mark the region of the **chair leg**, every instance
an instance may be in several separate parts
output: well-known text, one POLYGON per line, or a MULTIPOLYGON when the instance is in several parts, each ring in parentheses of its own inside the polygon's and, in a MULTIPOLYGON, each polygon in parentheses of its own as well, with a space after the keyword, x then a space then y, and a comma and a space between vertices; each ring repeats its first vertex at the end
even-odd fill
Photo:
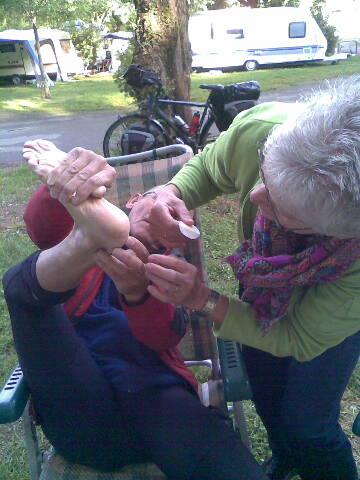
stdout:
POLYGON ((241 438, 242 441, 246 447, 250 450, 251 450, 251 446, 250 439, 248 434, 247 423, 244 411, 242 402, 238 401, 233 403, 233 411, 236 427, 238 428, 241 438))
POLYGON ((22 423, 24 432, 24 436, 28 454, 30 472, 30 476, 31 480, 39 480, 41 472, 42 454, 39 447, 35 424, 34 420, 29 411, 29 401, 25 408, 22 418, 22 423))

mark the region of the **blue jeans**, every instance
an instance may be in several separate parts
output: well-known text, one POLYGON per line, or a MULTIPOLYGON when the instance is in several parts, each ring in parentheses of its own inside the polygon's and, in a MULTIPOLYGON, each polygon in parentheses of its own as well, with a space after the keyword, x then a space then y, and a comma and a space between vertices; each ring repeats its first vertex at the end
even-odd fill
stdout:
POLYGON ((358 360, 360 352, 360 331, 346 339, 340 344, 327 350, 323 354, 308 362, 298 362, 293 357, 280 358, 256 349, 244 346, 244 357, 253 391, 256 409, 268 432, 269 442, 275 460, 281 464, 296 468, 302 478, 306 480, 354 480, 358 478, 350 442, 344 433, 339 423, 340 403, 345 389, 358 360))

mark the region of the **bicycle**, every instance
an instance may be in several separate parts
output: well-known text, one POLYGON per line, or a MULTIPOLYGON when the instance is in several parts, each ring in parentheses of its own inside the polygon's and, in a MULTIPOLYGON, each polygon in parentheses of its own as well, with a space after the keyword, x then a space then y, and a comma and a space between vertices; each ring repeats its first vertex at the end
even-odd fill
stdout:
POLYGON ((216 84, 202 84, 199 88, 210 90, 209 95, 206 102, 196 102, 170 99, 163 92, 163 86, 159 77, 155 72, 143 69, 138 65, 132 65, 125 71, 124 77, 128 84, 135 88, 142 89, 146 87, 153 87, 139 106, 139 111, 123 116, 119 115, 118 119, 109 127, 104 136, 103 145, 104 157, 132 154, 173 144, 188 144, 195 153, 201 149, 208 143, 215 140, 219 133, 227 129, 236 115, 242 111, 254 106, 260 95, 260 85, 256 80, 228 85, 216 84), (189 126, 175 111, 175 106, 186 106, 196 108, 189 126), (203 109, 201 114, 198 109, 203 109))

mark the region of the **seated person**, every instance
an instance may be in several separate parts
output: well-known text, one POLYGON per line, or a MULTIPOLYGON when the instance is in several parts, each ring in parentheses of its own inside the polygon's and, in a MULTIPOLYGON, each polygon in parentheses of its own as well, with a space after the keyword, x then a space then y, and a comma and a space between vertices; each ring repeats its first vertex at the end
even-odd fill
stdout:
MULTIPOLYGON (((143 228, 139 220, 143 203, 155 201, 149 194, 144 202, 137 202, 138 195, 129 200, 131 237, 127 218, 121 211, 109 205, 99 197, 114 178, 113 168, 96 167, 100 160, 98 156, 85 150, 77 150, 48 169, 42 167, 43 179, 49 183, 40 187, 28 204, 24 217, 31 237, 41 249, 7 272, 3 279, 5 296, 10 314, 15 342, 21 366, 32 393, 33 402, 45 435, 56 449, 65 459, 104 471, 111 471, 126 465, 147 461, 154 462, 169 478, 183 480, 266 479, 261 469, 232 428, 231 423, 217 408, 205 408, 198 399, 196 379, 185 366, 176 347, 183 333, 179 329, 179 312, 172 305, 159 302, 147 293, 148 282, 144 273, 151 238, 144 240, 146 247, 136 237, 143 228), (121 248, 125 242, 128 249, 121 248)), ((39 166, 46 152, 38 141, 27 146, 27 158, 39 166)))

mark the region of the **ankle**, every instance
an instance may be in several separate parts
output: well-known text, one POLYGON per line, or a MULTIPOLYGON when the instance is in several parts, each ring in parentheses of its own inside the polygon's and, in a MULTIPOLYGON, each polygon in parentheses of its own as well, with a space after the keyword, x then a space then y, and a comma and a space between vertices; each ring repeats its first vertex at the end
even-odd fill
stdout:
POLYGON ((95 264, 95 254, 99 247, 95 240, 80 228, 75 225, 71 232, 65 240, 68 244, 67 246, 72 250, 74 249, 81 259, 82 256, 93 264, 95 264))

